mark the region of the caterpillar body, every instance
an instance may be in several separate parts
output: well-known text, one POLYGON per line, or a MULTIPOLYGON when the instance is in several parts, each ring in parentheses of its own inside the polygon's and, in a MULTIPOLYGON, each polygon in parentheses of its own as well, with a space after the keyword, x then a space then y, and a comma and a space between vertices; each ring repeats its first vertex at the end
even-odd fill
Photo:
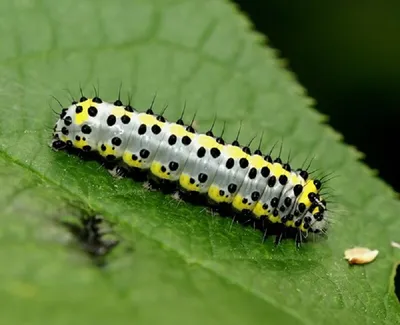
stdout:
POLYGON ((309 233, 325 233, 329 224, 325 199, 321 198, 322 181, 311 178, 306 169, 292 169, 289 163, 283 163, 280 157, 273 159, 270 154, 264 155, 259 148, 252 153, 248 146, 241 146, 237 140, 226 144, 222 137, 214 136, 212 129, 205 133, 199 133, 190 125, 185 124, 181 118, 175 122, 167 121, 164 116, 153 113, 152 106, 146 111, 139 112, 129 104, 124 105, 119 98, 114 103, 106 102, 98 97, 88 98, 82 95, 78 102, 74 101, 69 107, 63 108, 54 127, 51 145, 54 150, 76 150, 82 153, 93 153, 107 164, 112 164, 114 173, 124 171, 145 173, 147 179, 156 184, 176 189, 185 198, 193 197, 200 198, 204 204, 222 211, 228 210, 231 215, 247 221, 252 220, 266 233, 269 226, 276 226, 280 229, 277 243, 282 238, 282 234, 292 230, 296 235, 296 242, 298 246, 309 233))

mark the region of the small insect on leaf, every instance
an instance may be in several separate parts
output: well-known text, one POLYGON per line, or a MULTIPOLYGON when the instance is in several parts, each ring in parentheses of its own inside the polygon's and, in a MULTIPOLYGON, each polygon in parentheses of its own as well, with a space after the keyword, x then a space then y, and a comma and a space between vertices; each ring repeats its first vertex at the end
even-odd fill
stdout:
POLYGON ((359 247, 355 247, 350 249, 345 250, 344 254, 345 256, 344 258, 348 260, 349 264, 353 265, 354 264, 366 264, 371 262, 375 260, 379 252, 378 250, 370 250, 369 248, 359 247))

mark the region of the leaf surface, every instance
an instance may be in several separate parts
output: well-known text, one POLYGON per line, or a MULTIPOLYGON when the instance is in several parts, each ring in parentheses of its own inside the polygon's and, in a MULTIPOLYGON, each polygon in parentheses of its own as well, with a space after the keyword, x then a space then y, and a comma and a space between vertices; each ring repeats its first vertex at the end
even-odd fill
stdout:
POLYGON ((399 237, 399 204, 388 186, 373 176, 372 172, 356 160, 361 155, 339 141, 340 137, 322 123, 322 117, 311 109, 312 101, 257 34, 252 31, 247 21, 226 1, 187 0, 183 1, 83 1, 71 0, 15 1, 7 0, 0 3, 0 27, 3 32, 0 54, 0 144, 2 217, 1 222, 2 289, 0 295, 4 310, 0 315, 7 324, 42 324, 44 318, 53 324, 89 323, 150 324, 162 323, 235 324, 251 323, 280 324, 394 324, 400 322, 399 305, 393 293, 393 267, 398 255, 390 247, 390 241, 399 237), (71 100, 63 89, 68 88, 74 97, 79 97, 79 83, 87 95, 93 95, 92 84, 99 88, 103 100, 115 100, 121 83, 123 99, 131 93, 135 107, 146 109, 157 91, 156 111, 168 104, 166 115, 168 119, 177 119, 187 101, 186 120, 190 119, 197 110, 196 124, 205 132, 217 113, 217 131, 226 120, 226 138, 233 140, 242 119, 241 142, 249 141, 254 135, 264 133, 263 149, 269 149, 277 140, 284 139, 283 157, 291 150, 294 166, 300 166, 307 157, 315 156, 313 167, 323 174, 334 172, 338 177, 330 181, 333 225, 327 240, 306 243, 299 252, 290 240, 275 249, 271 239, 262 245, 260 233, 207 213, 201 208, 178 202, 162 194, 144 191, 141 184, 128 179, 116 180, 95 162, 85 162, 74 156, 54 152, 48 147, 56 117, 51 110, 61 110, 50 96, 55 96, 66 106, 71 100), (110 256, 106 270, 98 270, 81 254, 71 248, 69 235, 54 222, 65 215, 79 215, 78 209, 98 212, 117 224, 117 232, 135 249, 129 253, 118 247, 110 256), (343 259, 344 250, 357 244, 381 250, 377 260, 369 265, 350 268, 343 259))

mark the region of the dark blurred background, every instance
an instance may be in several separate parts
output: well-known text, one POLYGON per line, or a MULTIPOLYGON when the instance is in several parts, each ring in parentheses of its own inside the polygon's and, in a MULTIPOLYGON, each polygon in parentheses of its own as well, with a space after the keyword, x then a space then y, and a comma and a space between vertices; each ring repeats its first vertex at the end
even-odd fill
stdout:
POLYGON ((365 161, 372 169, 378 169, 381 177, 400 192, 400 168, 397 164, 400 147, 399 125, 400 119, 400 0, 354 0, 326 0, 322 1, 310 0, 234 0, 250 18, 258 31, 267 35, 270 45, 279 51, 281 57, 289 61, 289 67, 296 75, 298 80, 307 90, 309 95, 317 101, 317 108, 320 112, 329 116, 329 124, 343 134, 345 142, 355 146, 366 155, 365 161))

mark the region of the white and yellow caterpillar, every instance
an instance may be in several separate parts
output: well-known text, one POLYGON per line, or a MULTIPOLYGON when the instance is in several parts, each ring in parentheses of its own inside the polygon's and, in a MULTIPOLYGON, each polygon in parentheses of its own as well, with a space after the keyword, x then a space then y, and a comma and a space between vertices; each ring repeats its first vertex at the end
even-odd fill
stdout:
POLYGON ((328 225, 326 205, 320 194, 322 181, 310 179, 308 172, 303 169, 293 170, 288 163, 283 163, 279 157, 273 160, 270 155, 264 156, 258 148, 252 155, 248 147, 239 145, 238 140, 228 144, 221 138, 213 135, 212 129, 204 134, 196 132, 191 125, 187 125, 180 119, 176 122, 169 122, 161 115, 154 114, 150 108, 145 112, 138 112, 130 105, 123 105, 119 99, 113 103, 105 102, 98 97, 90 98, 82 97, 79 101, 62 110, 53 132, 52 148, 56 150, 74 148, 84 152, 98 153, 105 160, 114 164, 116 170, 140 170, 146 173, 150 180, 174 186, 182 193, 194 193, 206 198, 211 206, 229 206, 234 214, 244 215, 267 224, 281 224, 285 229, 296 228, 300 235, 296 242, 307 236, 308 232, 325 233, 328 225))

